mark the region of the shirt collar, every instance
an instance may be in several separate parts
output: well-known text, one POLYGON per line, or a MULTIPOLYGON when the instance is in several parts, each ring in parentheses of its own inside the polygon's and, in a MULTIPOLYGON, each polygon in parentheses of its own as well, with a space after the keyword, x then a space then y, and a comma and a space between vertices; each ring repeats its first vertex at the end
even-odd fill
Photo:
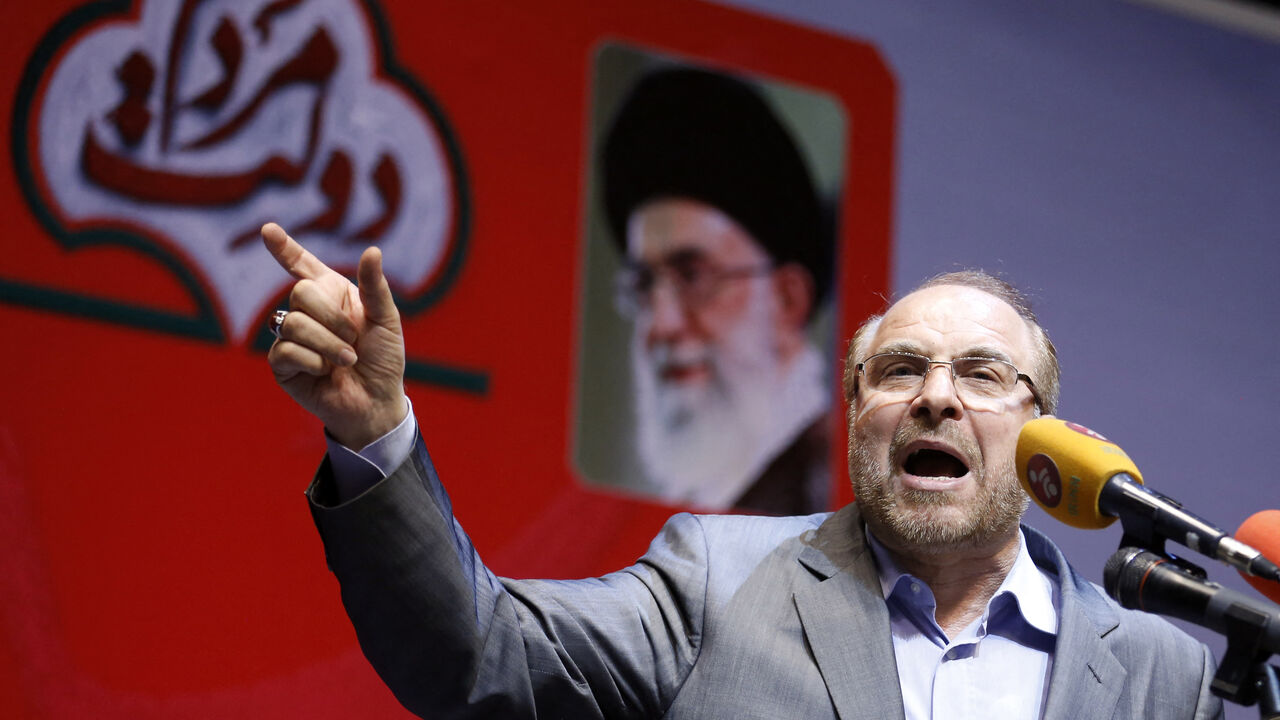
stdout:
MULTIPOLYGON (((1033 644, 1040 645, 1043 640, 1056 636, 1058 624, 1056 586, 1034 563, 1028 552, 1024 535, 1020 527, 1018 551, 1014 564, 989 602, 983 620, 990 632, 1010 623, 1027 625, 1038 638, 1033 644)), ((903 571, 893 560, 890 554, 868 528, 866 537, 876 563, 882 594, 893 613, 897 604, 889 601, 894 598, 904 606, 911 605, 917 612, 926 611, 931 625, 935 601, 926 583, 903 571), (912 593, 910 589, 913 585, 922 586, 925 592, 912 593)))

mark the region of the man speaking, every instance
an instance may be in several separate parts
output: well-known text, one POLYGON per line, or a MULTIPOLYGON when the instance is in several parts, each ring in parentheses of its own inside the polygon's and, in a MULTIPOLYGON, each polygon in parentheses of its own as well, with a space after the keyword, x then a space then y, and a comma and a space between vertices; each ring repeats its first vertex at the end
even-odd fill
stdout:
POLYGON ((639 490, 671 503, 706 509, 735 508, 779 514, 804 514, 829 509, 829 397, 828 366, 806 335, 806 328, 829 291, 833 239, 810 173, 792 136, 754 86, 722 74, 687 68, 671 68, 649 73, 636 84, 614 117, 601 151, 603 194, 611 233, 625 260, 616 284, 617 307, 634 322, 631 349, 637 428, 636 447, 648 484, 639 490))
POLYGON ((612 575, 577 582, 500 579, 487 570, 453 513, 402 392, 404 352, 400 321, 374 247, 360 258, 358 290, 275 227, 262 232, 273 257, 298 279, 268 357, 277 381, 295 400, 323 421, 331 439, 329 455, 308 492, 312 512, 365 654, 405 707, 431 718, 984 718, 1219 718, 1222 704, 1208 690, 1215 666, 1206 648, 1160 618, 1123 609, 1076 573, 1048 538, 1018 523, 1027 504, 1014 470, 1015 446, 1022 423, 1057 406, 1059 372, 1055 350, 1022 296, 1012 286, 982 273, 954 273, 933 279, 863 325, 851 342, 845 373, 850 475, 859 499, 836 512, 802 517, 674 516, 636 564, 612 575))

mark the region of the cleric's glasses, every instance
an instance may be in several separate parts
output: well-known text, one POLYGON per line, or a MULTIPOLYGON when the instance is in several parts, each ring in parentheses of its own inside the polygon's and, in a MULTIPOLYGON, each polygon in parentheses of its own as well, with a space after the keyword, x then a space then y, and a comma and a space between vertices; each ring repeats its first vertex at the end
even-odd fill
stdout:
POLYGON ((964 357, 946 361, 937 361, 917 354, 901 352, 888 352, 871 356, 856 366, 856 371, 869 389, 890 394, 914 395, 920 392, 929 371, 936 365, 948 366, 957 395, 967 406, 988 408, 1012 394, 1019 381, 1025 382, 1031 392, 1037 408, 1041 407, 1039 395, 1031 378, 1006 361, 988 357, 964 357))
POLYGON ((768 275, 774 267, 767 263, 753 266, 721 267, 696 254, 677 253, 656 266, 630 260, 618 273, 615 279, 615 301, 620 313, 629 318, 634 318, 652 308, 654 296, 661 282, 665 282, 685 309, 698 310, 711 301, 721 289, 724 283, 733 280, 768 275))

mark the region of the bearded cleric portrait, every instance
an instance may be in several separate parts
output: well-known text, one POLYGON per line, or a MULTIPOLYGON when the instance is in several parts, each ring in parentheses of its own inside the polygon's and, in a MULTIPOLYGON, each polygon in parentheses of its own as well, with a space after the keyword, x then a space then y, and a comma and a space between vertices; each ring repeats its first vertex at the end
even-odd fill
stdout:
MULTIPOLYGON (((828 509, 830 490, 830 342, 818 317, 828 317, 834 242, 830 205, 821 195, 801 146, 762 84, 699 68, 667 63, 645 70, 620 94, 621 102, 603 124, 594 171, 602 229, 617 259, 612 280, 613 323, 630 323, 625 354, 597 355, 583 365, 623 361, 629 366, 629 418, 600 417, 599 421, 632 425, 614 439, 631 447, 632 473, 615 458, 601 472, 585 472, 588 481, 677 505, 709 510, 736 509, 773 514, 804 514, 828 509)), ((605 441, 581 435, 602 423, 593 421, 579 428, 580 445, 605 441)))

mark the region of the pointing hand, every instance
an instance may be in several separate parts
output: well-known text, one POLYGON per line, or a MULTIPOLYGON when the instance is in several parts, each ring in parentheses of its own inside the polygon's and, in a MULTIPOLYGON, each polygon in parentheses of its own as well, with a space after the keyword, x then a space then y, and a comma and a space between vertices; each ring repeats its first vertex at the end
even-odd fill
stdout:
POLYGON ((357 271, 358 287, 316 258, 273 222, 262 227, 263 242, 276 261, 297 280, 289 296, 290 310, 280 328, 280 337, 270 348, 268 359, 278 384, 305 409, 320 418, 331 435, 346 447, 358 450, 400 424, 407 412, 403 388, 405 360, 401 321, 382 267, 381 251, 374 246, 363 251, 357 271))

